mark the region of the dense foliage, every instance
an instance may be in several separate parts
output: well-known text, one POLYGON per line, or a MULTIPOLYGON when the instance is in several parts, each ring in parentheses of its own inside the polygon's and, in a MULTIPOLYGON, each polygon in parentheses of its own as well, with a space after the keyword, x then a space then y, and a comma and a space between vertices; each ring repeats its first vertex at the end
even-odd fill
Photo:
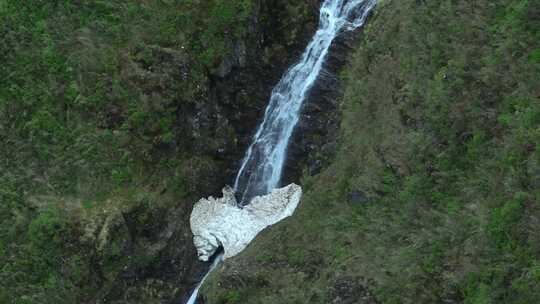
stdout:
MULTIPOLYGON (((295 217, 267 232, 213 280, 209 292, 211 303, 431 303, 536 303, 540 297, 540 81, 540 3, 534 0, 466 1, 381 0, 344 72, 345 93, 342 102, 341 144, 334 161, 322 174, 302 180, 306 195, 295 217)), ((183 279, 168 261, 184 257, 183 248, 171 248, 159 237, 187 214, 187 201, 198 197, 210 184, 218 188, 226 181, 216 180, 223 160, 212 156, 219 142, 235 131, 215 126, 217 134, 200 134, 185 127, 197 121, 193 110, 209 103, 210 76, 246 35, 254 9, 262 1, 246 0, 126 1, 0 0, 0 249, 0 303, 160 303, 172 297, 183 279), (154 279, 152 272, 168 277, 171 281, 154 279)), ((307 1, 284 1, 283 19, 258 16, 258 22, 270 27, 266 36, 285 35, 284 43, 265 46, 262 63, 285 57, 292 41, 298 41, 308 6, 307 1)), ((266 1, 269 7, 280 1, 266 1)))
POLYGON ((221 272, 208 289, 213 303, 536 303, 540 297, 540 84, 540 2, 531 0, 479 1, 388 1, 381 2, 365 30, 360 44, 344 74, 346 89, 344 94, 341 145, 332 165, 319 176, 308 177, 302 182, 307 192, 295 217, 268 232, 225 270, 221 272))
MULTIPOLYGON (((107 293, 102 285, 110 273, 100 273, 91 242, 84 242, 83 225, 99 217, 104 219, 138 192, 171 190, 176 201, 195 191, 201 173, 215 165, 215 160, 203 160, 204 155, 195 152, 185 134, 183 117, 185 105, 206 102, 207 74, 230 50, 229 42, 245 35, 252 4, 250 0, 226 1, 222 0, 202 1, 31 1, 1 0, 0 8, 0 140, 0 303, 80 303, 93 298, 97 292, 107 293)), ((105 271, 118 267, 114 258, 109 266, 105 256, 105 271)), ((152 214, 143 214, 141 221, 151 222, 152 214)))
POLYGON ((195 282, 204 265, 198 263, 189 228, 189 213, 194 200, 218 192, 226 183, 248 137, 270 85, 295 55, 294 51, 303 41, 311 20, 316 17, 316 0, 181 0, 177 1, 63 0, 0 0, 0 230, 0 303, 164 303, 180 301, 195 282))
POLYGON ((138 160, 150 158, 156 147, 180 140, 174 132, 179 104, 204 100, 205 70, 226 54, 225 44, 229 35, 241 35, 250 9, 250 1, 237 1, 182 1, 178 3, 154 1, 137 2, 107 1, 3 1, 0 9, 2 41, 0 46, 3 62, 0 72, 3 80, 0 85, 1 135, 5 144, 1 146, 4 165, 13 170, 25 171, 28 179, 46 178, 48 185, 39 185, 64 192, 68 189, 81 193, 81 184, 86 182, 87 192, 107 191, 100 182, 112 183, 125 181, 136 174, 138 160), (185 69, 179 77, 190 77, 185 81, 155 78, 145 69, 167 70, 159 61, 166 56, 173 57, 173 61, 185 69))

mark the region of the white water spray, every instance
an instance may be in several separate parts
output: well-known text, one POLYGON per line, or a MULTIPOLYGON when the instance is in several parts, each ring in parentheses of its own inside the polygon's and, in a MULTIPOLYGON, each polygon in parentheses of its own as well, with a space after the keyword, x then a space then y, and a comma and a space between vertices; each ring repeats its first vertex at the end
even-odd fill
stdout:
POLYGON ((253 197, 266 194, 278 187, 281 177, 286 157, 288 142, 299 119, 300 110, 307 94, 315 82, 322 68, 323 64, 332 42, 341 31, 355 29, 363 25, 370 11, 376 5, 376 0, 326 0, 321 6, 319 27, 299 62, 289 69, 274 89, 262 123, 259 127, 250 146, 247 151, 235 181, 234 189, 238 193, 240 204, 247 205, 253 197))

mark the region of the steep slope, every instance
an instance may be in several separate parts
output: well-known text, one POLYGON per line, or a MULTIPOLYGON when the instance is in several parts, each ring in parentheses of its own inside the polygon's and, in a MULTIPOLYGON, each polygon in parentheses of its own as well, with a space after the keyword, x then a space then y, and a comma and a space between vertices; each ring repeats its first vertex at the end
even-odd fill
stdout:
POLYGON ((306 192, 296 215, 263 234, 240 256, 228 261, 210 279, 209 286, 204 290, 210 303, 534 303, 540 298, 540 126, 540 6, 537 1, 447 1, 387 0, 381 1, 343 75, 345 91, 342 101, 342 119, 339 149, 331 164, 320 175, 303 177, 302 185, 306 192))
POLYGON ((5 0, 0 5, 0 172, 0 303, 151 303, 178 302, 197 281, 197 275, 206 266, 197 262, 188 221, 193 202, 198 198, 215 193, 230 182, 272 87, 314 30, 318 1, 249 0, 171 1, 26 1, 5 0))

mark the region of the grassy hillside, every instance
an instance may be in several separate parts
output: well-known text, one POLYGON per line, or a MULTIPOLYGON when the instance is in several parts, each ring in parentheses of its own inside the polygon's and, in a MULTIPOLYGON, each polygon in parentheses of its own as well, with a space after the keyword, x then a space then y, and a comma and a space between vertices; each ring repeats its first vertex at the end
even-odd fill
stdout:
POLYGON ((205 174, 217 163, 212 159, 194 158, 189 139, 178 122, 182 117, 178 112, 187 104, 206 102, 207 72, 227 52, 226 41, 241 38, 246 32, 246 21, 251 12, 251 1, 182 1, 177 3, 158 1, 18 1, 4 0, 0 2, 0 130, 0 248, 0 303, 81 303, 108 293, 123 268, 133 264, 137 269, 154 261, 151 254, 135 254, 126 262, 126 242, 136 231, 130 233, 113 225, 113 218, 131 217, 147 235, 160 228, 156 221, 185 198, 206 186, 205 174), (107 230, 118 229, 117 240, 108 240, 107 230), (156 197, 164 188, 169 190, 168 197, 156 197), (197 178, 198 182, 189 182, 189 178, 197 178))
MULTIPOLYGON (((306 1, 211 0, 207 1, 138 1, 0 0, 0 282, 0 303, 160 303, 175 297, 179 299, 184 288, 189 288, 197 272, 190 267, 196 260, 187 221, 193 200, 214 192, 227 183, 225 170, 235 164, 223 159, 233 157, 241 136, 220 103, 228 91, 216 97, 215 84, 225 78, 227 70, 216 80, 219 68, 231 57, 247 68, 256 45, 266 53, 268 62, 275 57, 274 49, 284 49, 280 44, 294 45, 311 14, 306 1), (267 7, 285 7, 276 21, 267 7), (259 33, 271 25, 277 26, 271 35, 259 33), (254 40, 261 37, 268 38, 260 43, 254 40), (247 51, 237 45, 253 47, 247 51)), ((257 83, 241 92, 234 88, 228 88, 236 98, 227 101, 233 109, 260 102, 252 92, 260 89, 257 83)), ((238 115, 237 120, 245 124, 248 119, 238 115)), ((268 64, 266 70, 280 70, 268 64)), ((283 61, 289 56, 279 53, 283 61)))
POLYGON ((210 1, 201 4, 197 1, 183 1, 179 4, 151 1, 5 1, 0 7, 1 52, 3 63, 1 68, 0 101, 2 117, 1 133, 5 144, 1 148, 2 156, 10 157, 2 163, 11 170, 25 171, 29 180, 46 179, 46 183, 36 183, 48 190, 96 193, 110 191, 114 184, 123 182, 136 175, 140 160, 154 161, 155 149, 182 140, 174 133, 177 122, 177 111, 184 104, 206 101, 207 80, 206 69, 210 68, 226 54, 225 42, 243 34, 250 9, 251 1, 210 1), (176 70, 165 65, 177 65, 176 70))
POLYGON ((306 176, 302 182, 306 193, 295 216, 264 233, 240 256, 229 261, 214 275, 206 291, 211 303, 457 303, 477 304, 498 303, 536 303, 540 297, 540 46, 540 2, 531 0, 477 1, 449 1, 383 0, 365 30, 357 49, 343 75, 346 88, 342 102, 343 117, 339 150, 331 166, 317 176, 306 176))

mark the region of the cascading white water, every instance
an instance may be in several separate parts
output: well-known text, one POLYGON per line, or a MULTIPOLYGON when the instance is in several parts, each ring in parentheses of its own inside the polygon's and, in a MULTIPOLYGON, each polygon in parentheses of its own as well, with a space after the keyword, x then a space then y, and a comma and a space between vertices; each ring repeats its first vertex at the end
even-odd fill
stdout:
MULTIPOLYGON (((253 197, 270 193, 274 189, 278 187, 285 162, 288 143, 294 128, 298 124, 301 106, 321 71, 323 64, 332 42, 342 30, 353 30, 363 25, 370 11, 376 4, 377 0, 325 0, 321 7, 320 14, 319 28, 303 54, 300 61, 288 70, 273 90, 269 104, 266 109, 265 116, 255 135, 252 143, 247 151, 235 181, 234 189, 240 196, 240 204, 247 205, 253 197)), ((222 253, 214 261, 208 272, 193 292, 186 304, 195 304, 199 289, 211 271, 215 269, 222 259, 222 253)))
POLYGON ((195 304, 198 294, 200 287, 201 287, 208 276, 217 266, 222 260, 223 258, 223 253, 222 253, 215 257, 215 258, 209 270, 200 282, 192 293, 186 304, 195 304))
POLYGON ((279 185, 286 157, 288 142, 299 119, 301 106, 305 99, 308 92, 315 82, 322 68, 325 59, 332 42, 342 30, 353 30, 363 25, 370 11, 375 5, 378 0, 326 0, 321 6, 319 28, 302 56, 301 60, 291 68, 287 72, 273 90, 269 104, 266 109, 264 118, 255 135, 252 143, 247 151, 235 181, 234 189, 239 196, 239 200, 242 205, 248 204, 253 197, 268 193, 279 185))

